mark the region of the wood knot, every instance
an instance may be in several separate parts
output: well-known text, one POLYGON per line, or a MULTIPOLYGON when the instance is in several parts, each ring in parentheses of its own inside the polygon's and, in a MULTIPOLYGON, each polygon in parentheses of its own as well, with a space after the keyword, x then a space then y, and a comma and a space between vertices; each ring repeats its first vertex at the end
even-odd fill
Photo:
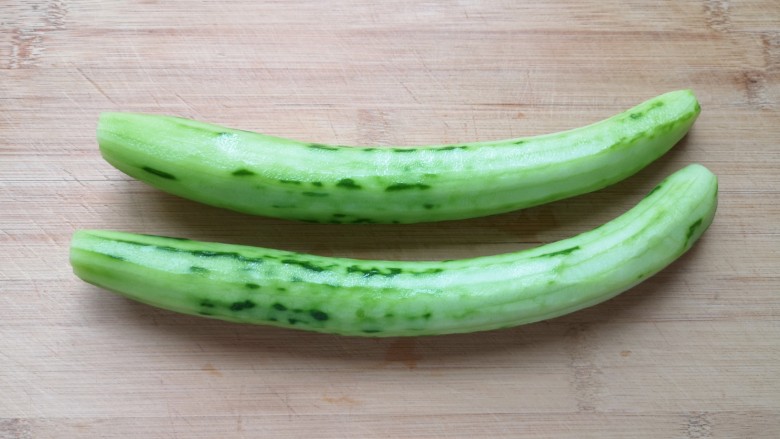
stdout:
POLYGON ((774 108, 774 103, 769 97, 766 88, 766 76, 764 72, 756 70, 749 70, 743 72, 738 75, 737 82, 740 83, 745 93, 747 101, 749 105, 763 110, 774 108))
POLYGON ((693 439, 704 439, 712 437, 712 427, 708 412, 700 412, 698 413, 691 413, 686 417, 685 430, 686 438, 693 439))
POLYGON ((730 29, 729 4, 729 0, 708 0, 704 1, 705 15, 708 27, 717 32, 728 32, 730 29))
POLYGON ((776 72, 780 70, 780 33, 769 32, 761 35, 762 47, 764 57, 767 71, 772 72, 776 72))

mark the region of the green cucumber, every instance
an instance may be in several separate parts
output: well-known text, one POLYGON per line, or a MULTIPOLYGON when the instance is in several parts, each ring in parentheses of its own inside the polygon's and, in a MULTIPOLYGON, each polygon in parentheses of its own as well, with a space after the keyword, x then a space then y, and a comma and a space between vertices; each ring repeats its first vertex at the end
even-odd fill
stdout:
POLYGON ((419 147, 349 147, 307 143, 172 117, 129 113, 102 113, 98 128, 98 140, 103 157, 122 172, 169 193, 203 203, 250 214, 323 223, 410 223, 471 218, 511 211, 594 191, 629 177, 665 153, 688 132, 701 110, 692 91, 682 90, 661 95, 613 117, 581 128, 543 136, 496 141, 419 147))
POLYGON ((377 261, 325 257, 268 249, 99 230, 76 231, 71 244, 71 262, 77 277, 144 303, 178 312, 237 322, 264 324, 335 334, 366 336, 409 336, 469 332, 509 327, 559 316, 605 301, 658 272, 688 250, 712 222, 717 203, 717 178, 703 166, 693 164, 669 176, 629 212, 591 231, 561 241, 513 253, 452 261, 377 261))

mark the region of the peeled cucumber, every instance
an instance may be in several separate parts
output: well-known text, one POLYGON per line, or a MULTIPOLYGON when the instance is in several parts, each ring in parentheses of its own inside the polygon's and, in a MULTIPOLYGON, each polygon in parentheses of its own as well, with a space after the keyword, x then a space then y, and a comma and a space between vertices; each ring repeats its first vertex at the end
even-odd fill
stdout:
POLYGON ((664 154, 689 131, 700 111, 699 103, 690 90, 666 93, 610 118, 581 128, 541 136, 484 142, 412 147, 351 147, 302 142, 172 117, 129 113, 104 113, 100 118, 97 135, 102 156, 117 169, 166 192, 206 204, 251 214, 321 223, 408 223, 465 219, 521 209, 601 189, 629 177, 664 154))
POLYGON ((712 223, 717 203, 717 177, 701 165, 691 165, 669 176, 631 210, 598 228, 561 241, 518 252, 461 260, 409 262, 333 258, 269 249, 100 230, 80 230, 73 235, 70 258, 75 274, 85 281, 150 305, 184 313, 243 323, 264 324, 327 333, 361 336, 408 336, 471 332, 509 327, 556 317, 605 301, 653 275, 686 252, 712 223))

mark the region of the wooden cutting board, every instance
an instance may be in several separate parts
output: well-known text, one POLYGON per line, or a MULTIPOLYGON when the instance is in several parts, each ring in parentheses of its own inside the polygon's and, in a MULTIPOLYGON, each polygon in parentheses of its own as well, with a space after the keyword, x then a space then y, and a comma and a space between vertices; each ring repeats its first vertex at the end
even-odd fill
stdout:
POLYGON ((780 197, 780 4, 775 0, 733 1, 426 1, 165 1, 9 0, 0 8, 0 367, 0 438, 118 437, 169 438, 573 437, 780 438, 780 197), (226 323, 174 314, 134 303, 75 279, 68 263, 69 238, 78 228, 107 228, 361 258, 446 259, 501 253, 555 241, 594 227, 626 211, 663 177, 693 161, 704 164, 720 176, 720 207, 714 224, 692 251, 649 281, 604 304, 562 318, 503 331, 411 339, 356 339, 226 323), (406 145, 487 140, 553 132, 592 123, 663 92, 692 87, 704 110, 689 136, 665 157, 625 182, 592 194, 518 212, 474 220, 406 226, 322 226, 247 216, 199 205, 157 191, 118 172, 100 158, 95 139, 96 120, 101 111, 135 111, 178 115, 303 140, 341 144, 406 145))

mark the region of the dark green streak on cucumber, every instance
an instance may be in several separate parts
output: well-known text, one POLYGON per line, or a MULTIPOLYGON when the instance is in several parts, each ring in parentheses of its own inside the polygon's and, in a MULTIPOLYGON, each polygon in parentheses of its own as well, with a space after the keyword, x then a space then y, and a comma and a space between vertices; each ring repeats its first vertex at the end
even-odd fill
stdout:
MULTIPOLYGON (((263 258, 255 257, 249 257, 242 255, 237 252, 214 251, 198 250, 185 250, 178 247, 157 245, 135 241, 122 239, 114 239, 115 242, 144 247, 154 247, 158 250, 177 253, 188 253, 200 257, 220 257, 231 258, 241 262, 246 262, 255 264, 259 264, 264 262, 263 258)), ((138 235, 142 236, 156 237, 160 238, 171 239, 182 241, 192 241, 188 239, 160 237, 156 235, 138 235)), ((267 256, 266 257, 271 258, 271 256, 267 256)))
POLYGON ((314 143, 312 143, 307 145, 309 148, 313 149, 322 150, 333 151, 337 151, 340 149, 337 147, 320 144, 314 143))
POLYGON ((687 232, 686 236, 685 247, 687 247, 691 238, 697 230, 702 224, 703 219, 700 218, 690 225, 687 232))
POLYGON ((416 183, 409 184, 411 183, 396 183, 389 186, 385 189, 388 192, 399 191, 404 190, 415 189, 419 189, 423 190, 426 189, 430 189, 431 185, 416 183))
POLYGON ((538 256, 536 256, 540 258, 543 257, 551 257, 556 256, 567 255, 575 251, 580 249, 579 245, 573 247, 562 250, 544 254, 538 256))
POLYGON ((366 277, 375 276, 379 276, 392 277, 402 273, 403 269, 390 267, 382 269, 378 268, 368 268, 360 267, 356 265, 352 265, 345 268, 347 273, 359 273, 366 277))
POLYGON ((329 318, 328 314, 320 310, 314 309, 310 311, 310 315, 316 320, 321 321, 325 321, 329 318))
POLYGON ((244 168, 233 171, 232 174, 233 176, 237 176, 241 177, 246 176, 251 176, 256 175, 255 173, 249 170, 245 169, 242 169, 244 168))
POLYGON ((346 178, 339 180, 336 185, 338 187, 350 189, 360 189, 361 187, 360 185, 356 184, 356 183, 353 179, 349 178, 346 178))
POLYGON ((140 168, 148 173, 149 173, 165 179, 173 180, 177 180, 177 178, 173 175, 167 172, 166 172, 147 166, 140 168))
POLYGON ((284 264, 299 266, 308 270, 317 272, 321 272, 326 270, 326 268, 315 264, 311 262, 307 261, 291 259, 284 259, 280 261, 284 264))
POLYGON ((242 310, 254 308, 256 305, 255 303, 249 300, 245 300, 243 301, 235 302, 230 306, 230 310, 233 311, 242 311, 242 310))
POLYGON ((411 274, 416 275, 427 275, 445 272, 443 268, 431 268, 429 269, 421 270, 417 271, 413 270, 409 271, 411 274))
POLYGON ((649 197, 658 190, 661 189, 662 185, 663 184, 660 184, 656 186, 645 196, 645 198, 649 197))
POLYGON ((142 236, 156 237, 160 238, 171 239, 181 241, 191 241, 191 240, 187 238, 173 237, 167 237, 159 235, 149 234, 139 234, 142 236))

